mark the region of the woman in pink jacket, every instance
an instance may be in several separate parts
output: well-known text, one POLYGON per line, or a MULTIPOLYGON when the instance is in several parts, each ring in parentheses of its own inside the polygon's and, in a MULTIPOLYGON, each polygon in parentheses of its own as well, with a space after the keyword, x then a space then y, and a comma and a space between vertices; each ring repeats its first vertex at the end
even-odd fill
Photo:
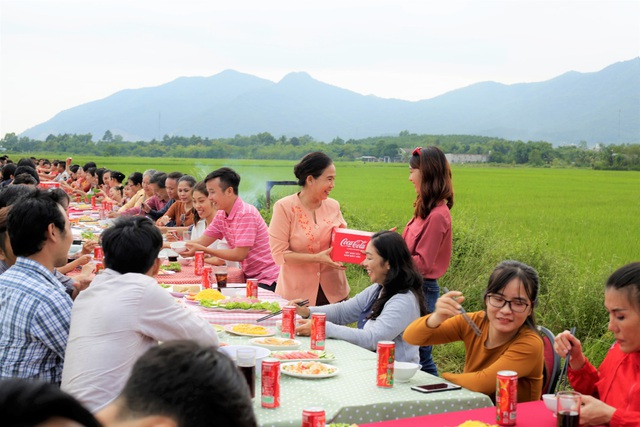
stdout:
POLYGON ((568 376, 569 381, 574 390, 583 394, 580 421, 580 425, 608 425, 612 427, 640 427, 640 261, 621 267, 608 278, 605 290, 605 306, 609 314, 609 330, 614 334, 616 341, 597 370, 582 353, 581 342, 567 331, 558 334, 555 340, 554 347, 557 353, 565 357, 571 348, 568 376))

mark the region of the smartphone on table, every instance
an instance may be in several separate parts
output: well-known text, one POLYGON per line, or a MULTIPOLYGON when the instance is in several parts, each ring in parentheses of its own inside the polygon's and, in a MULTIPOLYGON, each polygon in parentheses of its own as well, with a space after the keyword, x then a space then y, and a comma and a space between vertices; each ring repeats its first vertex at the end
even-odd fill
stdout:
POLYGON ((435 383, 437 384, 432 384, 416 386, 412 386, 411 389, 420 392, 424 393, 428 393, 448 391, 461 389, 461 386, 453 384, 447 383, 435 383))

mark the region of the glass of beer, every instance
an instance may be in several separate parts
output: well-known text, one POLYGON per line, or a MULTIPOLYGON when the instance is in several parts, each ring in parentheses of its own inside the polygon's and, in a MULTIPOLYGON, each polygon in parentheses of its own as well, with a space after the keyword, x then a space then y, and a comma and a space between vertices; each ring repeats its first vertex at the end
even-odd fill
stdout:
POLYGON ((227 284, 228 269, 226 265, 221 265, 223 266, 214 266, 214 272, 218 288, 224 288, 228 285, 227 284))
POLYGON ((580 410, 581 402, 581 394, 573 391, 562 391, 557 393, 557 407, 556 411, 557 419, 557 427, 579 427, 580 410))
POLYGON ((247 348, 239 348, 236 353, 237 359, 237 365, 239 369, 242 373, 246 380, 248 384, 252 398, 255 397, 255 383, 256 371, 255 373, 256 365, 256 353, 255 349, 247 348))

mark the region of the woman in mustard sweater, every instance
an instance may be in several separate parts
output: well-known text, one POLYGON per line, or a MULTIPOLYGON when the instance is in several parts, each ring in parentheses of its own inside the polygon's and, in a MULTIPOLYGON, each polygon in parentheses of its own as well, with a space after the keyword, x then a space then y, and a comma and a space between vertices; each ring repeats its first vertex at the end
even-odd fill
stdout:
POLYGON ((463 340, 466 350, 466 356, 464 370, 462 374, 446 373, 442 374, 443 378, 470 390, 486 394, 493 398, 496 390, 496 376, 499 371, 509 370, 518 372, 518 402, 526 402, 540 399, 543 380, 543 343, 535 328, 534 308, 536 304, 539 285, 537 272, 529 266, 517 261, 503 261, 494 269, 484 294, 485 311, 469 313, 469 316, 479 329, 478 336, 460 314, 460 304, 464 299, 461 293, 456 291, 447 292, 438 299, 434 313, 418 319, 408 326, 403 337, 406 342, 416 345, 434 345, 463 340))

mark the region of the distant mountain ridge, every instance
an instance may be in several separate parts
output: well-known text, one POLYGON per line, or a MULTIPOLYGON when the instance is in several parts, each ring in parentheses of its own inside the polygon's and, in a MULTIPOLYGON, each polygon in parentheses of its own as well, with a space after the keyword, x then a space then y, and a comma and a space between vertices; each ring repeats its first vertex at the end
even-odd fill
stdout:
POLYGON ((97 140, 108 130, 130 141, 160 139, 165 135, 197 136, 219 138, 270 132, 274 137, 310 135, 317 140, 328 142, 338 136, 345 139, 395 134, 405 130, 420 134, 464 134, 490 136, 514 140, 544 140, 556 145, 586 141, 590 144, 640 142, 640 58, 616 63, 597 72, 583 73, 572 71, 543 82, 506 85, 494 82, 482 82, 429 99, 414 102, 363 95, 316 80, 304 72, 290 73, 277 83, 229 69, 211 77, 182 77, 160 86, 120 91, 106 98, 77 106, 59 113, 51 119, 25 131, 21 135, 44 140, 49 134, 72 133, 91 133, 97 140))

